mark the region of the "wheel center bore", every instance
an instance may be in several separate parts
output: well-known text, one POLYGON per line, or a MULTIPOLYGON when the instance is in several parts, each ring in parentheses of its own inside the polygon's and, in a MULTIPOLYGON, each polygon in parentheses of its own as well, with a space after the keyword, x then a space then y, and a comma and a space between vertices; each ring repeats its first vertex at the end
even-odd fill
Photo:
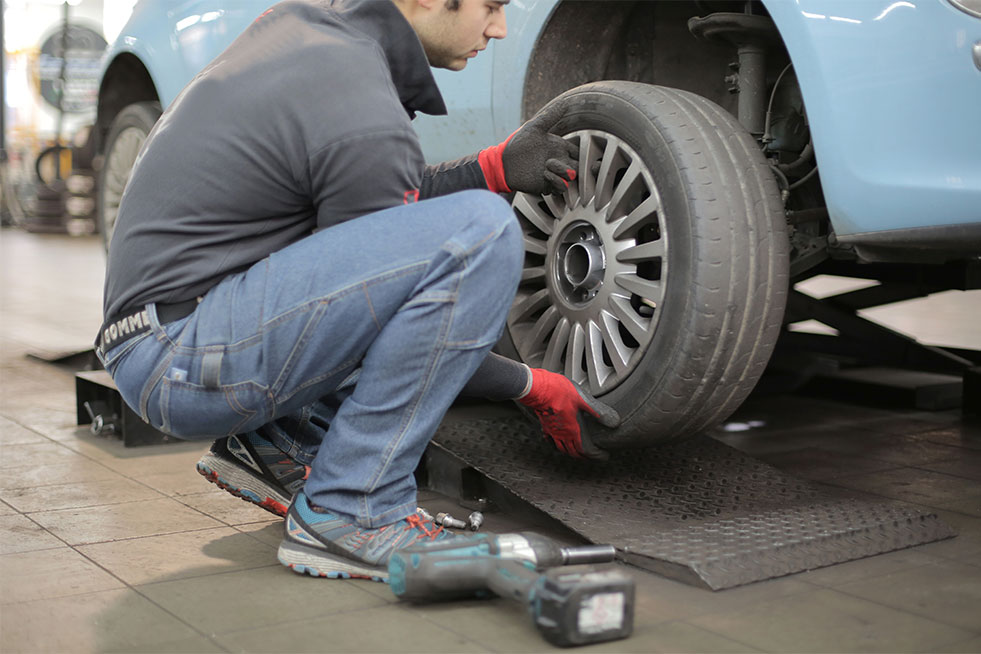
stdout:
POLYGON ((564 298, 574 304, 581 304, 593 298, 602 285, 606 269, 606 257, 602 243, 596 230, 590 223, 578 222, 571 225, 560 235, 555 253, 555 277, 564 298))

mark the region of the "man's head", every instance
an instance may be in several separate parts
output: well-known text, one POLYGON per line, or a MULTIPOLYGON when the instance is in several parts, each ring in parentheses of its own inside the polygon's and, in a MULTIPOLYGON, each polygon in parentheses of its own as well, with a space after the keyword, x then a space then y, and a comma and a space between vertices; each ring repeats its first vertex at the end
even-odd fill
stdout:
POLYGON ((394 0, 419 37, 431 66, 460 71, 466 66, 468 59, 474 57, 487 46, 490 39, 506 37, 507 30, 503 7, 509 0, 394 0))

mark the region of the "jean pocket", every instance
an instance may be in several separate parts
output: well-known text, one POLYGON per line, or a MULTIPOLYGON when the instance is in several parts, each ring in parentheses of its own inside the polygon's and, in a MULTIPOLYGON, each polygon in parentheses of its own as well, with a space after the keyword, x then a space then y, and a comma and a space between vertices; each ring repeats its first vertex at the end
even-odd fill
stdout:
POLYGON ((162 431, 184 439, 192 439, 227 436, 254 429, 272 419, 272 405, 268 389, 254 382, 245 382, 212 388, 166 377, 161 380, 159 393, 160 427, 162 431))

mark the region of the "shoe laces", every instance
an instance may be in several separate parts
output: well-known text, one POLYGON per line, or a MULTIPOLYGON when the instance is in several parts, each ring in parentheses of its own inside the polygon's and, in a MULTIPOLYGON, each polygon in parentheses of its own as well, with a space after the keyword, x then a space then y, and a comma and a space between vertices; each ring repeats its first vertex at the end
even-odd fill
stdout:
POLYGON ((424 519, 419 514, 415 513, 405 517, 406 522, 410 525, 410 528, 418 529, 420 531, 431 540, 435 540, 438 535, 443 531, 443 527, 440 526, 434 530, 430 527, 434 524, 430 521, 424 519))

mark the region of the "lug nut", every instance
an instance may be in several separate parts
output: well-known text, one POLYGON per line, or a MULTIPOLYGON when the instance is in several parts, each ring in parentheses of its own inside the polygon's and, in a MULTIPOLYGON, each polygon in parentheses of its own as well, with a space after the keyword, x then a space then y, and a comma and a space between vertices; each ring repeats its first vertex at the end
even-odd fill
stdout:
POLYGON ((480 511, 475 511, 470 514, 468 518, 467 525, 470 530, 475 532, 478 531, 483 522, 483 515, 480 511))
POLYGON ((438 513, 435 520, 436 524, 446 527, 457 529, 466 529, 468 524, 453 517, 447 513, 442 512, 438 513))

